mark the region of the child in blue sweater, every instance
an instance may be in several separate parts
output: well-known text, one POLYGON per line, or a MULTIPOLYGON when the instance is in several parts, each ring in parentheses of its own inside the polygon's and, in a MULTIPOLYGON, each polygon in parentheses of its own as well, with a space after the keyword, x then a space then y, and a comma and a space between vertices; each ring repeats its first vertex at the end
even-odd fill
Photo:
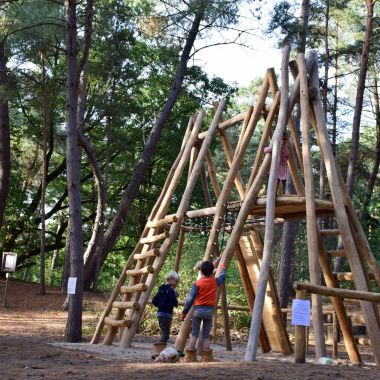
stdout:
POLYGON ((160 337, 160 342, 164 343, 166 344, 169 338, 173 312, 173 308, 178 306, 178 302, 177 298, 178 294, 175 290, 180 280, 179 275, 174 271, 170 271, 166 277, 166 284, 161 285, 158 290, 157 294, 153 297, 152 301, 153 305, 158 308, 157 315, 161 334, 160 337))

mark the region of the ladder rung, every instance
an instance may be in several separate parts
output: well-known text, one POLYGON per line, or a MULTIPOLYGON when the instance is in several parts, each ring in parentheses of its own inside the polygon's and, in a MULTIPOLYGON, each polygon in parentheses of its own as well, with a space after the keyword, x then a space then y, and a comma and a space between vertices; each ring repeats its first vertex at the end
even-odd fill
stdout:
POLYGON ((112 318, 108 317, 107 316, 104 320, 105 324, 110 325, 110 326, 119 328, 122 327, 129 327, 132 323, 132 321, 130 320, 126 320, 120 319, 122 320, 116 320, 112 318))
POLYGON ((369 338, 361 337, 355 337, 355 342, 359 345, 364 345, 368 346, 371 345, 370 339, 369 338))
POLYGON ((332 251, 327 251, 327 254, 332 257, 345 257, 346 255, 345 251, 343 250, 330 250, 332 251))
POLYGON ((124 309, 131 309, 138 310, 140 306, 138 302, 134 301, 125 302, 121 301, 116 301, 112 303, 113 308, 124 309))
POLYGON ((136 254, 134 255, 134 259, 136 260, 140 260, 144 259, 148 257, 159 256, 160 252, 161 251, 157 248, 155 248, 142 253, 136 254))
POLYGON ((340 235, 340 230, 338 229, 324 229, 320 231, 321 235, 326 236, 333 236, 340 235))
POLYGON ((150 228, 157 228, 165 226, 167 224, 169 224, 177 221, 178 219, 176 215, 168 215, 162 219, 158 220, 148 221, 147 223, 147 227, 150 228))
POLYGON ((143 244, 147 244, 151 243, 168 238, 170 236, 169 232, 166 231, 162 233, 161 234, 147 237, 140 239, 140 243, 143 244))
POLYGON ((144 267, 140 269, 136 269, 128 270, 126 272, 127 275, 132 276, 138 276, 143 274, 152 273, 154 272, 154 268, 153 267, 149 265, 149 266, 144 267))
MULTIPOLYGON (((335 280, 342 281, 353 281, 353 273, 351 272, 334 272, 333 275, 335 280)), ((369 278, 370 280, 374 280, 375 279, 373 273, 368 273, 369 278)))
POLYGON ((144 283, 140 284, 138 284, 130 286, 122 286, 120 290, 121 293, 132 293, 142 291, 146 291, 147 289, 147 285, 144 283))

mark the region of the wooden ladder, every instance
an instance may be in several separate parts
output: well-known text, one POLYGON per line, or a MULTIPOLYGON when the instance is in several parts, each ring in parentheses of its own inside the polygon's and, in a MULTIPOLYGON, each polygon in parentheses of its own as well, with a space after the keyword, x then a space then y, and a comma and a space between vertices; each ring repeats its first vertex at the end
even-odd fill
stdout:
POLYGON ((102 315, 91 343, 98 343, 99 338, 104 326, 108 326, 108 330, 104 338, 103 344, 107 345, 111 345, 117 332, 119 331, 121 346, 127 347, 134 335, 139 323, 146 304, 146 297, 142 297, 149 289, 151 290, 157 277, 157 272, 163 264, 166 257, 165 253, 169 250, 175 240, 168 230, 164 230, 169 226, 180 222, 175 215, 169 215, 157 221, 148 221, 142 235, 136 248, 129 258, 121 276, 112 293, 105 309, 102 315), (111 314, 116 308, 116 312, 112 317, 111 314), (128 281, 128 285, 123 284, 128 281))
POLYGON ((160 270, 172 246, 178 237, 182 221, 189 207, 192 194, 204 163, 207 152, 215 134, 220 119, 225 106, 226 101, 222 99, 209 128, 203 135, 201 141, 199 137, 201 125, 206 113, 201 109, 196 119, 190 118, 180 152, 168 174, 165 184, 135 249, 129 257, 120 277, 114 288, 96 328, 91 343, 95 344, 99 342, 104 326, 109 326, 102 344, 111 345, 119 329, 121 347, 130 347, 139 325, 142 315, 147 304, 160 270), (186 186, 175 215, 167 215, 175 191, 187 163, 195 146, 199 147, 199 152, 194 162, 190 163, 190 168, 186 186), (112 318, 110 314, 113 309, 117 309, 115 314, 112 318), (129 283, 125 284, 129 277, 129 283))
MULTIPOLYGON (((327 287, 334 288, 338 287, 336 281, 353 281, 357 290, 367 291, 371 291, 371 280, 376 280, 376 276, 377 270, 375 270, 375 274, 367 270, 366 262, 371 267, 375 263, 371 259, 372 254, 369 248, 368 243, 363 245, 364 232, 362 230, 359 222, 355 213, 349 213, 353 211, 351 201, 346 197, 346 204, 345 213, 350 227, 349 231, 339 228, 318 230, 318 242, 321 266, 327 287), (331 271, 330 264, 330 258, 346 257, 351 268, 351 272, 342 272, 336 273, 331 271), (341 238, 343 249, 325 250, 323 239, 333 236, 341 238), (356 260, 348 257, 344 244, 348 240, 353 242, 357 252, 356 256, 356 260), (343 234, 346 235, 343 240, 343 234)), ((332 303, 336 312, 339 323, 347 351, 351 361, 356 362, 360 362, 361 360, 355 339, 352 332, 352 328, 344 306, 343 299, 336 297, 331 297, 332 303)), ((362 301, 361 306, 366 325, 372 325, 368 330, 369 336, 374 342, 379 342, 380 336, 380 322, 378 309, 376 304, 362 301)), ((375 357, 378 358, 379 352, 375 344, 373 348, 375 357)), ((377 280, 380 280, 379 276, 377 280)))

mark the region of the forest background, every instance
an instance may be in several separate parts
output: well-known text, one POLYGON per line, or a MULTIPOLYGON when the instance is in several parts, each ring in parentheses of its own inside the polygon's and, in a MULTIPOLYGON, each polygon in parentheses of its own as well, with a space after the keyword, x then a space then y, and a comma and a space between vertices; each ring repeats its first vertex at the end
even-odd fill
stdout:
MULTIPOLYGON (((78 277, 77 295, 70 298, 66 340, 77 341, 81 336, 82 289, 111 291, 140 235, 180 147, 189 117, 202 107, 206 109, 208 120, 212 119, 212 100, 228 98, 227 115, 243 112, 253 101, 262 80, 258 77, 245 88, 209 75, 197 57, 210 45, 224 46, 226 56, 231 46, 249 46, 250 35, 260 33, 280 47, 288 42, 295 48, 300 31, 299 8, 306 3, 308 10, 308 26, 306 49, 313 48, 319 51, 321 90, 332 145, 343 174, 347 174, 347 185, 375 256, 380 263, 379 243, 380 237, 378 168, 380 163, 379 42, 380 19, 377 1, 347 0, 302 1, 298 4, 285 1, 208 1, 42 0, 0 0, 0 242, 2 251, 18 253, 16 278, 40 282, 40 293, 45 294, 45 284, 60 287, 65 293, 69 276, 78 277)), ((273 269, 278 282, 282 307, 287 305, 292 281, 308 279, 308 271, 304 222, 292 223, 277 228, 273 269)), ((183 300, 194 279, 193 265, 202 257, 207 240, 207 231, 187 235, 184 250, 179 291, 183 300)), ((237 269, 232 265, 227 282, 229 304, 246 304, 237 269)), ((315 148, 313 156, 318 197, 329 199, 329 194, 325 192, 324 174, 319 167, 319 151, 315 148)), ((220 146, 214 146, 212 151, 221 185, 228 169, 220 146)), ((197 186, 192 199, 192 207, 204 207, 203 191, 197 186)), ((249 327, 248 316, 233 319, 239 328, 249 327)), ((181 197, 182 182, 173 200, 172 209, 176 209, 181 197)), ((229 131, 231 142, 237 142, 239 131, 229 131)), ((174 263, 169 259, 158 282, 174 263)), ((253 141, 250 147, 252 158, 259 141, 253 141)), ((345 262, 332 263, 338 271, 345 262)), ((333 240, 329 243, 335 249, 337 242, 333 240)), ((227 236, 221 235, 221 246, 227 236)), ((244 180, 250 173, 241 173, 244 180)))

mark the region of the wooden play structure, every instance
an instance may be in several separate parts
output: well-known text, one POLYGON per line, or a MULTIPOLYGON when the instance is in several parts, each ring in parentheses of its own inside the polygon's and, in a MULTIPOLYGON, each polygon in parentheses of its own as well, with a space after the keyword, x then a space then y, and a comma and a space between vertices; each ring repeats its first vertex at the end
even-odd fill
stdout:
MULTIPOLYGON (((317 56, 312 51, 306 59, 300 54, 295 62, 289 63, 289 48, 284 48, 281 74, 281 92, 278 86, 274 69, 268 69, 253 107, 231 118, 224 119, 223 112, 226 102, 222 100, 214 105, 214 116, 208 130, 200 131, 206 114, 202 109, 197 116, 190 118, 179 154, 169 172, 161 193, 150 215, 139 242, 130 256, 101 316, 92 340, 95 345, 103 337, 103 344, 110 345, 118 333, 121 347, 131 345, 160 270, 174 244, 178 240, 174 270, 180 271, 181 252, 187 230, 187 221, 208 216, 213 219, 203 260, 222 255, 221 261, 228 265, 235 256, 249 306, 253 313, 249 340, 245 360, 254 360, 258 344, 263 352, 273 351, 289 354, 292 350, 279 305, 276 286, 270 270, 273 244, 274 226, 287 220, 306 219, 310 275, 310 284, 319 285, 321 271, 327 287, 339 293, 336 274, 331 271, 330 257, 346 256, 352 272, 342 275, 351 277, 357 291, 371 293, 374 280, 380 287, 380 272, 346 190, 330 144, 319 92, 317 56), (325 167, 331 199, 315 199, 312 165, 310 136, 315 135, 325 167), (296 195, 283 194, 277 180, 283 134, 287 127, 291 138, 287 166, 296 190, 296 195), (229 170, 224 182, 220 185, 210 150, 211 144, 216 140, 222 142, 229 170), (192 210, 191 197, 197 181, 201 182, 205 198, 205 208, 192 210), (168 213, 179 182, 183 176, 187 176, 186 185, 176 212, 168 213), (344 250, 325 250, 324 237, 338 234, 344 250), (247 158, 247 149, 256 131, 260 141, 253 161, 247 158), (317 219, 324 217, 334 218, 337 227, 329 230, 320 230, 317 219), (297 102, 301 108, 301 136, 296 130, 293 111, 297 102), (241 133, 237 144, 233 147, 227 135, 228 128, 236 128, 241 133), (224 249, 218 246, 219 236, 224 228, 228 238, 224 249), (235 215, 234 222, 227 231, 224 222, 228 213, 235 215), (295 80, 289 93, 289 66, 295 80), (250 176, 244 179, 241 173, 245 166, 249 169, 250 176), (261 236, 257 226, 265 224, 265 236, 261 236), (259 122, 263 125, 262 130, 256 128, 259 122), (263 152, 266 146, 271 148, 269 152, 263 152), (214 205, 211 199, 218 199, 214 205)), ((359 299, 376 363, 380 366, 380 324, 377 304, 373 301, 359 299)), ((361 358, 351 330, 342 296, 330 296, 337 316, 350 361, 360 362, 361 358)), ((312 291, 312 316, 317 356, 324 356, 324 343, 321 296, 312 291)), ((188 335, 191 316, 190 311, 176 340, 176 348, 183 351, 188 335)), ((225 291, 222 287, 221 303, 228 318, 225 291)), ((228 319, 225 324, 228 329, 228 319)))

